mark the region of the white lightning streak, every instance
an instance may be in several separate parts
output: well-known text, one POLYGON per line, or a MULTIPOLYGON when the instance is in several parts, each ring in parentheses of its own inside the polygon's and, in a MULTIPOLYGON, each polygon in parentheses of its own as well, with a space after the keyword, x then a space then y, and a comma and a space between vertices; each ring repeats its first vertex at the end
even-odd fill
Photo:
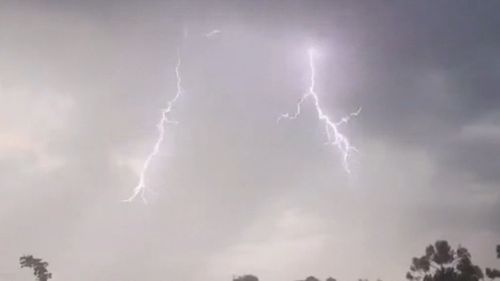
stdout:
POLYGON ((341 125, 349 122, 352 117, 356 116, 361 112, 361 108, 354 112, 340 119, 341 121, 333 122, 328 115, 326 115, 321 107, 319 98, 315 90, 316 78, 316 74, 314 62, 314 51, 311 47, 308 52, 309 57, 310 79, 310 85, 307 93, 306 93, 297 101, 295 113, 291 114, 287 113, 283 114, 278 118, 278 122, 282 119, 296 119, 301 113, 302 104, 309 98, 312 98, 317 114, 319 120, 324 123, 326 136, 327 136, 327 144, 335 146, 338 148, 342 156, 344 169, 345 169, 347 173, 350 173, 348 162, 350 155, 352 151, 358 151, 355 147, 351 145, 348 138, 340 132, 339 127, 341 125))
POLYGON ((215 29, 205 34, 205 37, 210 38, 222 32, 221 30, 215 29))
POLYGON ((124 200, 125 202, 129 202, 133 201, 136 197, 140 195, 143 201, 147 203, 145 196, 146 190, 146 174, 151 163, 154 157, 159 153, 161 145, 164 139, 165 131, 165 126, 168 124, 177 124, 177 122, 169 119, 168 115, 172 110, 176 102, 182 93, 182 88, 181 83, 182 81, 180 73, 181 61, 180 53, 178 50, 178 56, 177 63, 175 68, 176 80, 177 78, 176 88, 177 90, 175 95, 172 99, 168 101, 166 107, 162 109, 161 116, 159 121, 156 126, 158 131, 158 137, 154 145, 152 150, 147 157, 144 162, 142 168, 140 172, 138 184, 135 187, 132 194, 128 199, 124 200))

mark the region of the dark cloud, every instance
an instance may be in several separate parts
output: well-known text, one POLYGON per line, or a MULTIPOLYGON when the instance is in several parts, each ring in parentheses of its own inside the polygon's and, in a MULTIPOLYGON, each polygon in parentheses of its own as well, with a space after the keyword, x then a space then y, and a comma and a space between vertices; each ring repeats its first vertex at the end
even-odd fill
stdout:
POLYGON ((471 244, 474 256, 485 256, 483 250, 497 242, 499 231, 494 222, 498 215, 499 120, 498 53, 500 40, 497 34, 500 6, 495 2, 423 2, 283 1, 134 2, 130 1, 35 1, 0 3, 0 96, 0 138, 0 183, 5 192, 0 201, 2 261, 12 266, 20 254, 33 253, 50 261, 56 277, 69 280, 140 279, 229 280, 231 274, 254 273, 266 280, 294 280, 308 274, 336 275, 341 281, 361 277, 390 279, 403 278, 411 257, 421 252, 433 239, 448 238, 471 244), (361 152, 354 157, 352 178, 343 173, 337 153, 323 144, 325 138, 308 103, 301 118, 276 124, 277 115, 294 109, 294 103, 306 88, 308 76, 305 50, 310 44, 318 47, 318 91, 328 113, 337 118, 362 106, 362 114, 344 129, 361 152), (180 125, 168 128, 166 141, 147 178, 152 189, 150 205, 120 203, 135 185, 137 167, 151 146, 160 109, 176 88, 173 70, 177 49, 181 50, 184 94, 173 112, 180 125), (223 32, 208 40, 202 35, 216 27, 223 32), (367 257, 353 265, 352 258, 367 257))

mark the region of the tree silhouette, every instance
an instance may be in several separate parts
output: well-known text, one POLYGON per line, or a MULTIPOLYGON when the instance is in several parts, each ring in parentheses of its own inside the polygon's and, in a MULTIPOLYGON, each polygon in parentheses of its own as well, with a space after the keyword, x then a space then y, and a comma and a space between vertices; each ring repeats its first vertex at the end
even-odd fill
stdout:
POLYGON ((303 281, 320 281, 320 280, 313 276, 310 276, 308 277, 303 281))
POLYGON ((34 272, 34 274, 37 278, 37 280, 42 281, 46 281, 51 278, 52 278, 52 274, 47 270, 48 263, 43 261, 42 259, 35 258, 31 255, 28 255, 20 257, 20 260, 21 268, 27 267, 29 268, 33 268, 34 272))
POLYGON ((329 277, 325 280, 328 281, 336 281, 336 279, 331 277, 329 277))
POLYGON ((246 275, 235 277, 233 277, 233 281, 259 281, 259 280, 256 276, 248 274, 246 275))
POLYGON ((437 241, 434 245, 430 245, 426 248, 424 256, 412 258, 412 264, 406 276, 408 280, 413 281, 477 281, 483 278, 483 274, 480 268, 476 265, 472 264, 470 254, 466 248, 459 246, 457 250, 453 250, 450 246, 447 241, 437 241))
MULTIPOLYGON (((485 272, 487 277, 491 279, 500 278, 500 270, 496 269, 486 268, 485 272)), ((500 258, 500 245, 497 245, 496 252, 497 250, 497 258, 500 258)))

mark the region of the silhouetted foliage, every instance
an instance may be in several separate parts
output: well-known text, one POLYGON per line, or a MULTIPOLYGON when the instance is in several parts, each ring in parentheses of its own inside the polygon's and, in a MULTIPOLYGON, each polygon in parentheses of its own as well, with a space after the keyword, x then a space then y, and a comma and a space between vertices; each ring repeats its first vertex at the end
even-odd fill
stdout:
MULTIPOLYGON (((496 269, 486 268, 485 272, 487 277, 491 279, 500 278, 500 270, 496 269)), ((496 252, 497 250, 497 258, 500 258, 500 245, 497 245, 496 252)))
POLYGON ((491 279, 499 278, 500 276, 500 270, 496 269, 486 268, 485 272, 487 277, 491 279))
POLYGON ((336 279, 331 277, 329 277, 325 280, 328 281, 336 281, 336 279))
POLYGON ((40 281, 46 281, 51 278, 52 278, 52 274, 47 270, 48 263, 41 260, 42 259, 35 258, 31 255, 26 255, 28 256, 24 256, 20 257, 20 260, 21 268, 27 267, 29 268, 33 268, 34 272, 34 274, 37 278, 40 281))
POLYGON ((477 281, 483 278, 483 274, 480 268, 476 265, 472 264, 470 254, 466 248, 459 246, 457 250, 453 250, 450 246, 447 241, 437 241, 434 245, 430 245, 426 248, 424 256, 412 258, 412 264, 410 267, 410 272, 407 273, 406 278, 411 281, 477 281))
POLYGON ((233 278, 233 281, 259 281, 259 280, 256 276, 252 275, 242 275, 244 276, 240 276, 233 278))
POLYGON ((319 279, 313 276, 310 276, 308 277, 303 281, 321 281, 319 279))

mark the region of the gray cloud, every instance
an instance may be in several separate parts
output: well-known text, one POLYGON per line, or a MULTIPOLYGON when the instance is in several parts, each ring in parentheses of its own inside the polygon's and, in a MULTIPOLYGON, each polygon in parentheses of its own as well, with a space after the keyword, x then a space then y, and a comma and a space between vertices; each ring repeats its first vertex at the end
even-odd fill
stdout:
POLYGON ((350 280, 360 277, 391 279, 403 278, 411 257, 422 252, 425 245, 440 237, 469 247, 482 265, 495 265, 494 246, 498 241, 498 151, 498 43, 498 4, 491 2, 474 3, 370 3, 307 1, 168 3, 150 1, 143 3, 116 1, 40 1, 31 3, 3 2, 0 6, 0 187, 0 230, 1 270, 21 281, 32 277, 18 272, 17 257, 29 252, 47 259, 56 278, 67 280, 148 280, 183 279, 229 280, 232 274, 255 273, 265 280, 294 280, 312 274, 350 280), (294 121, 275 123, 278 114, 292 110, 307 84, 305 49, 312 43, 318 48, 318 90, 328 112, 337 118, 362 106, 364 112, 345 129, 361 152, 353 157, 353 176, 344 174, 337 153, 323 144, 325 138, 308 103, 301 118, 294 121), (184 93, 172 114, 181 124, 169 127, 165 143, 148 176, 148 185, 158 193, 150 193, 151 205, 121 203, 137 181, 136 169, 152 144, 160 109, 175 91, 174 67, 177 47, 181 50, 184 93), (208 41, 203 34, 216 28, 224 32, 208 41))

